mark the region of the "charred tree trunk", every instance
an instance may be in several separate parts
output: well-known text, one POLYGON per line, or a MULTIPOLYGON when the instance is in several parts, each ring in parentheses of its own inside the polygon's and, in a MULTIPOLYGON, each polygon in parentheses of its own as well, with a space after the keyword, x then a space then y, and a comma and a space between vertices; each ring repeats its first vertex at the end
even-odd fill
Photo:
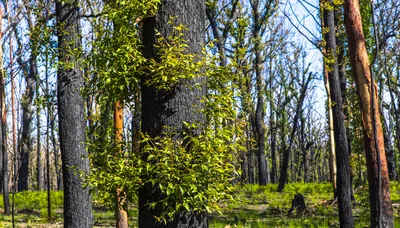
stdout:
MULTIPOLYGON (((395 123, 396 131, 396 140, 394 140, 398 143, 396 145, 398 150, 400 151, 400 116, 399 107, 400 106, 396 105, 395 100, 394 93, 396 93, 392 87, 391 79, 391 75, 387 67, 386 58, 386 53, 384 50, 385 65, 384 67, 385 73, 387 77, 387 82, 391 99, 392 105, 394 112, 395 123)), ((385 120, 383 120, 386 129, 384 137, 385 137, 385 146, 390 143, 390 147, 385 148, 390 151, 386 151, 388 159, 388 166, 389 178, 393 180, 398 180, 398 176, 396 168, 396 159, 395 152, 391 145, 390 138, 388 134, 388 130, 389 126, 387 125, 385 120)))
MULTIPOLYGON (((185 130, 182 122, 195 123, 205 123, 205 116, 197 111, 202 107, 201 100, 206 93, 205 87, 191 86, 197 84, 203 85, 205 81, 205 77, 197 77, 193 79, 183 80, 170 91, 160 90, 153 85, 149 85, 145 82, 152 79, 152 75, 148 74, 142 78, 142 132, 147 134, 151 137, 162 136, 166 134, 165 126, 177 133, 177 137, 181 137, 185 130)), ((200 54, 204 44, 205 14, 206 5, 204 0, 163 0, 159 5, 158 11, 154 17, 146 18, 143 23, 143 53, 146 58, 158 60, 156 45, 156 31, 160 32, 163 37, 168 38, 172 33, 172 25, 168 23, 173 15, 175 24, 182 24, 187 27, 189 32, 184 32, 184 38, 189 46, 189 52, 196 54, 200 54)), ((139 227, 175 227, 179 228, 188 227, 208 227, 208 216, 204 213, 197 213, 190 211, 183 210, 174 217, 169 219, 166 224, 158 222, 154 217, 159 215, 163 209, 162 205, 158 204, 153 208, 149 208, 148 203, 156 202, 164 197, 157 185, 147 184, 139 190, 139 227)))
POLYGON ((79 175, 79 171, 86 175, 89 175, 89 165, 88 154, 85 147, 86 137, 86 130, 84 114, 84 100, 81 94, 81 89, 83 86, 83 75, 80 60, 70 53, 73 51, 81 48, 80 26, 78 1, 73 1, 72 5, 69 3, 56 2, 57 35, 58 37, 58 58, 60 62, 57 75, 59 131, 62 162, 64 197, 64 227, 82 227, 80 228, 92 227, 92 204, 89 189, 83 188, 83 181, 79 175))
POLYGON ((284 186, 287 180, 287 173, 289 162, 290 153, 294 140, 298 125, 298 121, 303 104, 306 94, 308 87, 309 81, 310 83, 312 76, 310 72, 310 74, 302 86, 298 100, 295 116, 294 117, 292 130, 290 136, 288 148, 287 147, 284 151, 283 158, 281 169, 280 177, 279 179, 278 192, 282 192, 284 190, 284 186))
POLYGON ((22 110, 22 130, 21 139, 20 156, 20 160, 18 176, 18 191, 27 191, 28 189, 29 163, 30 153, 32 150, 32 140, 31 136, 32 130, 31 130, 33 119, 33 112, 32 107, 33 103, 33 99, 35 88, 35 83, 37 75, 36 57, 33 53, 30 57, 29 66, 29 70, 25 77, 26 87, 25 92, 22 98, 21 106, 22 110))
POLYGON ((43 185, 42 182, 42 172, 41 153, 41 147, 40 130, 41 126, 40 125, 40 113, 39 94, 39 88, 40 82, 39 75, 37 75, 36 78, 36 98, 38 102, 36 104, 36 119, 37 123, 36 127, 37 133, 37 168, 37 190, 41 190, 43 185))
POLYGON ((328 75, 331 97, 333 105, 332 109, 333 113, 334 133, 336 146, 335 150, 336 154, 337 176, 337 191, 339 218, 341 227, 354 227, 354 221, 352 213, 351 202, 350 168, 349 159, 348 144, 343 112, 342 95, 340 85, 339 71, 337 58, 334 13, 332 9, 328 8, 333 7, 333 0, 328 0, 329 4, 323 12, 324 24, 328 31, 325 35, 326 43, 326 52, 327 56, 325 57, 330 59, 331 64, 326 64, 328 69, 328 75))
POLYGON ((275 121, 274 110, 272 110, 272 101, 271 104, 270 123, 270 132, 271 142, 270 140, 271 146, 271 158, 272 162, 271 177, 271 181, 272 183, 276 183, 277 181, 277 164, 276 145, 276 130, 277 130, 275 125, 276 125, 275 121))
POLYGON ((371 70, 362 27, 359 2, 358 0, 345 0, 344 7, 345 11, 346 31, 349 45, 350 61, 355 79, 356 84, 361 106, 363 128, 364 134, 364 143, 367 161, 368 178, 370 198, 371 222, 371 227, 394 227, 393 216, 393 210, 390 198, 389 180, 382 128, 378 104, 377 89, 371 70))

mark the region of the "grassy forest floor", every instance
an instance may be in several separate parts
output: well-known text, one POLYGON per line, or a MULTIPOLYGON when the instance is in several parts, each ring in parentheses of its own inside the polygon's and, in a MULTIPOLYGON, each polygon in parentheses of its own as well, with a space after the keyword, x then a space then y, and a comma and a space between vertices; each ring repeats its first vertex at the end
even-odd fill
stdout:
MULTIPOLYGON (((209 225, 216 228, 241 227, 333 227, 339 227, 337 207, 337 203, 332 200, 333 196, 331 184, 327 183, 309 183, 307 184, 296 183, 292 184, 287 184, 283 193, 276 192, 277 185, 270 184, 266 186, 250 185, 239 186, 234 194, 235 201, 221 204, 223 215, 215 214, 211 215, 209 225), (296 193, 300 193, 304 195, 307 208, 304 213, 298 214, 294 213, 288 216, 288 211, 291 206, 291 201, 296 193)), ((62 218, 63 192, 52 192, 52 210, 53 218, 51 222, 47 221, 47 209, 46 192, 24 192, 15 194, 14 198, 16 215, 15 214, 16 227, 62 227, 62 218)), ((355 201, 353 204, 353 210, 356 227, 368 227, 369 221, 368 189, 366 185, 355 188, 355 201)), ((94 227, 113 227, 115 223, 113 210, 104 206, 96 200, 96 196, 94 194, 94 227)), ((395 227, 400 227, 400 182, 391 182, 391 198, 393 203, 395 219, 395 227)), ((0 227, 12 227, 12 219, 11 215, 7 216, 3 215, 3 199, 0 195, 0 227)), ((137 212, 135 206, 131 205, 129 212, 131 226, 135 227, 137 212)))

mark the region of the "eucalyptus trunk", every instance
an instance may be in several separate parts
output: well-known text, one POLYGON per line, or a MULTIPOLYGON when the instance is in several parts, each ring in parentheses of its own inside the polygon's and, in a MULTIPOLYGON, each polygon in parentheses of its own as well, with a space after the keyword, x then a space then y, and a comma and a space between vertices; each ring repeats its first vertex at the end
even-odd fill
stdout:
POLYGON ((88 188, 83 188, 84 183, 80 176, 82 174, 89 175, 89 166, 88 153, 85 146, 86 140, 86 127, 84 115, 84 100, 81 93, 81 89, 84 85, 83 74, 81 68, 81 60, 70 53, 81 48, 81 38, 79 14, 79 2, 75 0, 72 2, 56 2, 56 11, 58 46, 58 58, 59 62, 57 75, 59 131, 62 166, 64 194, 64 227, 78 227, 83 228, 92 227, 92 203, 88 188))
POLYGON ((361 107, 365 151, 367 163, 368 179, 370 198, 370 227, 382 227, 389 228, 394 227, 392 204, 390 198, 389 178, 384 144, 384 140, 378 104, 377 87, 374 80, 366 47, 361 18, 359 0, 345 0, 344 4, 346 24, 346 31, 348 39, 350 60, 356 84, 361 107))
POLYGON ((334 129, 335 147, 337 171, 337 192, 340 227, 354 227, 354 221, 352 213, 351 200, 351 189, 349 155, 347 137, 344 119, 342 99, 342 95, 340 85, 339 70, 337 58, 336 43, 334 12, 331 8, 333 8, 333 0, 328 0, 329 6, 324 6, 326 7, 323 12, 324 24, 327 31, 325 35, 326 45, 326 54, 325 58, 329 59, 329 63, 325 63, 328 69, 328 77, 332 102, 334 104, 332 108, 334 129))
MULTIPOLYGON (((142 132, 153 138, 157 136, 163 136, 167 134, 167 128, 176 132, 178 138, 185 131, 184 122, 193 123, 205 123, 205 116, 199 110, 202 106, 201 99, 206 95, 206 90, 204 86, 192 86, 195 85, 204 85, 205 81, 205 77, 196 77, 192 79, 183 80, 170 91, 158 89, 153 85, 149 85, 144 82, 152 78, 152 74, 146 74, 142 79, 142 132)), ((168 38, 173 33, 172 26, 169 22, 173 15, 175 24, 182 24, 187 27, 189 32, 185 32, 183 37, 187 42, 190 52, 194 54, 201 54, 204 43, 205 17, 206 3, 202 0, 161 0, 156 16, 147 18, 143 22, 143 54, 146 58, 151 59, 159 60, 156 45, 156 32, 159 32, 163 37, 168 38)), ((159 216, 163 210, 163 206, 158 204, 153 208, 149 208, 148 204, 158 201, 164 197, 156 183, 155 185, 147 184, 139 190, 139 227, 172 227, 176 228, 191 227, 208 227, 208 218, 207 213, 182 210, 176 214, 173 218, 169 218, 166 223, 158 222, 155 216, 159 216)), ((142 158, 146 159, 146 155, 142 158)))
MULTIPOLYGON (((6 127, 7 121, 6 116, 6 110, 5 106, 6 102, 5 95, 5 77, 3 65, 3 49, 0 44, 0 153, 1 161, 0 159, 1 166, 0 164, 1 170, 0 168, 1 176, 1 187, 3 195, 4 214, 10 214, 9 189, 9 179, 8 158, 8 154, 6 146, 6 127)), ((0 9, 0 19, 2 16, 2 12, 0 9)), ((2 40, 2 36, 0 33, 0 40, 2 40)), ((2 27, 0 23, 0 32, 2 27)))

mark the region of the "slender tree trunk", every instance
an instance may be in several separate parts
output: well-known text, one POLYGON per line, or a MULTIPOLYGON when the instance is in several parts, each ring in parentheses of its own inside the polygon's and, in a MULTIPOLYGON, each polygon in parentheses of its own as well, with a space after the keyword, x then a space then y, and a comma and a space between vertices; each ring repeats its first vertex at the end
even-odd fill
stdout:
POLYGON ((337 176, 336 157, 335 147, 334 130, 333 118, 332 103, 329 86, 328 76, 328 72, 324 66, 324 72, 325 88, 326 88, 328 104, 327 103, 328 115, 329 139, 329 143, 330 159, 329 157, 330 165, 330 179, 332 183, 334 192, 334 198, 336 198, 337 194, 337 179, 336 181, 337 176))
POLYGON ((41 155, 41 148, 40 129, 40 113, 39 94, 39 84, 40 82, 39 75, 37 75, 36 82, 36 99, 37 101, 36 108, 37 132, 37 177, 37 190, 39 190, 40 191, 42 187, 42 174, 41 155))
POLYGON ((53 101, 51 101, 50 116, 50 131, 52 144, 53 148, 55 168, 56 178, 57 186, 57 190, 62 190, 63 188, 62 173, 59 164, 59 154, 57 148, 57 143, 55 133, 55 125, 56 117, 53 111, 53 101))
POLYGON ((303 168, 304 174, 303 172, 304 178, 304 183, 308 183, 309 182, 308 161, 307 150, 310 148, 306 145, 305 138, 306 138, 305 133, 305 128, 306 120, 304 116, 303 117, 303 112, 300 113, 302 113, 301 118, 301 126, 300 124, 301 130, 301 137, 300 135, 301 141, 302 159, 303 168))
MULTIPOLYGON (((396 143, 398 151, 400 151, 400 117, 399 106, 396 107, 395 97, 394 96, 394 90, 392 87, 391 79, 391 75, 389 71, 387 65, 386 56, 386 52, 384 49, 384 70, 387 77, 387 82, 391 99, 392 105, 394 112, 395 123, 396 131, 396 143)), ((394 149, 390 146, 390 148, 386 148, 387 152, 388 162, 388 166, 389 178, 398 180, 398 177, 396 167, 396 157, 394 149), (391 159, 388 157, 392 157, 391 159)), ((390 144, 390 137, 386 136, 386 133, 385 135, 385 145, 390 144)), ((384 123, 386 127, 386 131, 387 133, 389 127, 387 125, 385 120, 384 119, 384 123)))
MULTIPOLYGON (((206 91, 205 87, 191 87, 191 85, 199 84, 202 85, 205 81, 205 77, 198 77, 188 80, 184 80, 180 83, 171 91, 167 91, 159 90, 153 86, 145 83, 152 75, 147 75, 150 77, 142 78, 142 132, 149 134, 150 137, 162 136, 166 134, 164 126, 176 132, 178 137, 185 131, 183 121, 190 123, 196 122, 201 123, 205 123, 205 116, 198 111, 202 107, 201 100, 205 95, 206 91)), ((167 38, 171 35, 172 29, 172 25, 168 23, 173 15, 175 24, 182 24, 187 27, 189 32, 184 33, 184 38, 189 46, 189 52, 196 54, 200 54, 204 43, 205 16, 206 5, 205 1, 199 0, 161 0, 158 11, 154 17, 146 18, 143 24, 143 53, 146 58, 159 59, 155 46, 156 42, 156 31, 160 32, 162 36, 167 38)), ((157 185, 147 184, 139 190, 139 227, 172 227, 176 228, 191 227, 208 227, 208 216, 204 213, 199 213, 184 210, 178 213, 175 217, 170 219, 166 224, 157 222, 154 216, 159 216, 162 210, 162 206, 158 204, 153 208, 148 208, 148 203, 155 202, 163 197, 157 185)))
POLYGON ((252 142, 253 128, 252 123, 255 121, 251 120, 255 117, 250 113, 249 116, 249 124, 247 132, 248 132, 247 141, 248 145, 247 149, 248 157, 248 182, 249 184, 253 184, 255 183, 254 178, 254 155, 252 142))
MULTIPOLYGON (((395 163, 395 153, 391 143, 390 137, 389 133, 391 129, 389 127, 385 118, 382 118, 383 130, 384 142, 386 155, 387 159, 389 178, 391 180, 395 180, 397 177, 397 175, 395 163)), ((379 80, 380 88, 384 89, 383 88, 383 80, 380 76, 379 80)), ((379 100, 383 100, 382 95, 383 97, 382 90, 381 89, 378 96, 379 100)), ((380 113, 383 113, 382 101, 379 104, 379 109, 380 113)))
MULTIPOLYGON (((124 193, 123 189, 117 188, 116 191, 116 225, 117 228, 127 228, 128 226, 128 221, 127 212, 124 210, 126 198, 125 191, 124 193)), ((121 143, 123 139, 123 106, 122 102, 119 100, 114 103, 114 118, 115 138, 115 142, 117 145, 121 143)), ((118 152, 118 154, 122 152, 121 148, 118 152)))
POLYGON ((284 150, 283 159, 279 181, 278 190, 278 192, 282 192, 284 190, 284 186, 287 180, 287 173, 289 162, 290 153, 294 140, 298 125, 298 121, 303 104, 306 94, 309 82, 311 81, 311 73, 302 86, 298 100, 295 116, 294 115, 293 125, 289 141, 289 143, 288 147, 284 150))
POLYGON ((344 120, 342 97, 340 85, 339 71, 337 58, 336 43, 336 37, 335 33, 336 31, 334 19, 334 11, 330 7, 334 8, 333 0, 328 0, 329 4, 323 11, 324 23, 325 27, 328 30, 325 35, 326 43, 326 56, 331 64, 326 63, 326 68, 329 68, 328 75, 331 97, 333 105, 332 109, 333 115, 334 133, 336 145, 335 151, 336 153, 337 177, 337 191, 339 218, 341 227, 354 227, 354 222, 351 205, 351 199, 350 170, 348 146, 346 130, 344 120))
MULTIPOLYGON (((15 105, 15 87, 14 82, 13 61, 13 56, 12 37, 10 34, 10 68, 11 88, 11 98, 12 126, 12 141, 13 161, 13 180, 13 190, 14 188, 13 194, 13 198, 18 186, 17 180, 18 172, 19 172, 18 165, 18 161, 17 156, 18 158, 17 151, 17 123, 15 105)), ((14 209, 13 211, 13 217, 14 215, 14 209)))
MULTIPOLYGON (((6 126, 7 122, 6 115, 7 117, 5 105, 6 104, 5 95, 5 79, 4 81, 5 76, 3 68, 3 49, 1 44, 0 47, 0 122, 0 150, 1 150, 0 154, 2 159, 0 160, 1 164, 1 175, 2 179, 1 179, 3 198, 4 214, 10 214, 9 190, 9 179, 8 158, 8 154, 6 146, 6 126)), ((0 11, 0 18, 2 18, 3 14, 2 8, 0 11)), ((2 40, 2 36, 0 33, 0 40, 2 40)), ((2 27, 0 23, 0 32, 2 27)))
MULTIPOLYGON (((48 220, 51 221, 52 214, 51 213, 51 190, 50 169, 50 131, 49 133, 50 127, 50 123, 51 103, 48 99, 46 105, 47 106, 46 121, 47 124, 46 129, 46 164, 47 170, 46 174, 47 184, 47 212, 48 220)), ((51 98, 50 97, 49 91, 48 72, 48 54, 46 49, 45 64, 45 75, 46 91, 47 99, 51 98)))
POLYGON ((57 35, 58 37, 58 58, 60 63, 58 69, 57 81, 58 93, 58 108, 59 124, 60 146, 61 151, 64 188, 64 227, 79 227, 81 228, 92 227, 92 206, 91 197, 87 188, 83 189, 83 181, 80 177, 80 172, 85 175, 89 175, 89 165, 88 154, 85 147, 86 137, 86 129, 84 115, 84 100, 81 94, 81 89, 83 86, 83 74, 81 70, 81 66, 80 59, 71 54, 70 52, 81 48, 80 26, 78 1, 73 1, 72 5, 69 3, 56 2, 57 35))
POLYGON ((32 151, 31 124, 33 121, 33 112, 32 107, 33 103, 33 99, 35 88, 35 83, 37 75, 36 57, 33 53, 30 57, 29 65, 30 69, 26 76, 25 75, 26 87, 25 92, 22 98, 21 106, 22 110, 22 126, 20 159, 20 163, 18 183, 18 191, 24 191, 28 190, 29 163, 30 157, 30 152, 32 151))
POLYGON ((370 198, 371 222, 371 227, 385 227, 389 228, 394 227, 393 218, 393 210, 390 198, 389 181, 387 166, 386 155, 384 149, 384 141, 378 104, 377 89, 371 70, 362 27, 359 2, 358 0, 345 0, 344 6, 345 10, 346 28, 349 46, 350 59, 360 101, 362 114, 362 119, 364 135, 364 143, 367 161, 368 178, 370 198))
POLYGON ((272 164, 271 177, 271 181, 272 183, 276 183, 277 181, 277 164, 276 145, 276 126, 275 120, 274 111, 272 108, 272 103, 271 101, 270 120, 270 132, 271 142, 270 140, 271 146, 271 156, 272 164))

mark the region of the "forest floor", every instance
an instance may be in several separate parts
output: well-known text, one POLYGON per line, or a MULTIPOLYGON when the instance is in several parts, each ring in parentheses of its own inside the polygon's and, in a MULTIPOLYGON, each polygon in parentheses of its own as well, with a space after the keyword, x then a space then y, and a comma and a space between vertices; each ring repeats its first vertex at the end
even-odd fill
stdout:
MULTIPOLYGON (((270 184, 266 186, 250 185, 239 186, 236 190, 234 196, 235 200, 231 202, 221 203, 222 214, 217 213, 210 215, 209 227, 218 228, 249 227, 249 228, 262 227, 339 227, 337 207, 337 202, 332 200, 333 196, 331 184, 327 183, 295 183, 286 185, 284 192, 280 193, 276 191, 278 185, 270 184), (305 198, 305 202, 307 207, 305 211, 301 213, 295 212, 289 216, 288 212, 291 207, 291 201, 296 193, 301 193, 305 198)), ((15 194, 14 198, 15 206, 15 227, 62 227, 62 209, 63 201, 62 192, 52 192, 52 220, 47 222, 47 209, 46 192, 24 192, 15 194)), ((367 186, 355 187, 354 193, 355 199, 353 203, 353 211, 356 227, 369 227, 369 217, 368 190, 367 186)), ((101 205, 94 196, 94 227, 114 227, 114 213, 111 209, 101 205)), ((400 227, 400 182, 391 182, 391 197, 393 204, 395 219, 395 227, 400 227)), ((0 195, 0 227, 12 227, 12 215, 3 215, 3 199, 0 195)), ((137 210, 133 204, 129 211, 130 221, 134 228, 137 216, 137 210)))

